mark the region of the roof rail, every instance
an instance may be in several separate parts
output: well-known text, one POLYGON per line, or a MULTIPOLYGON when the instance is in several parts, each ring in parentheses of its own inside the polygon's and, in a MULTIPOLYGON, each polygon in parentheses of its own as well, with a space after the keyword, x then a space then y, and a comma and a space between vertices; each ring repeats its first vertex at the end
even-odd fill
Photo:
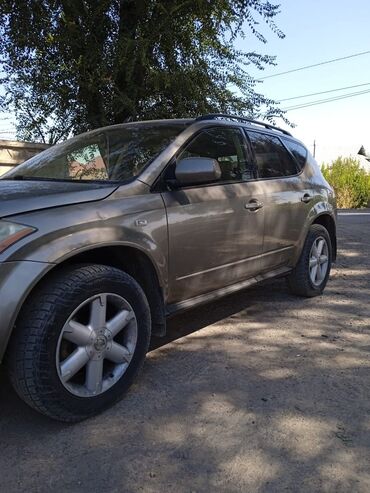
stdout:
POLYGON ((210 114, 201 115, 194 120, 197 121, 210 120, 223 119, 233 121, 239 121, 245 123, 257 125, 262 126, 267 129, 276 130, 281 132, 286 135, 293 136, 288 131, 267 123, 259 121, 244 117, 240 117, 238 116, 219 113, 212 113, 210 114))

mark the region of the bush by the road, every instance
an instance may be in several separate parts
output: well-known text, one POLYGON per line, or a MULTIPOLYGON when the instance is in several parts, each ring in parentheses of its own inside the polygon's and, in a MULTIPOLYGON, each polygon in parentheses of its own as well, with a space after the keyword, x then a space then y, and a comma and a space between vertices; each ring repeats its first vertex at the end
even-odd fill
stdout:
POLYGON ((347 158, 339 157, 330 164, 323 164, 322 171, 325 178, 335 190, 337 198, 337 204, 339 208, 357 208, 369 206, 370 198, 370 175, 365 170, 361 168, 359 161, 354 158, 349 157, 347 158))

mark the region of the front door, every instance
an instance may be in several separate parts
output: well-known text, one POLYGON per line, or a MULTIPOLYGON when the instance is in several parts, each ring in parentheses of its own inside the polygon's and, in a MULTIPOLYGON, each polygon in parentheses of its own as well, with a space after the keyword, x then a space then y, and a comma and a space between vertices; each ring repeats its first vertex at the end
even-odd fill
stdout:
POLYGON ((169 303, 176 303, 238 282, 258 274, 260 269, 259 255, 262 251, 264 223, 263 197, 258 182, 254 180, 254 169, 248 151, 247 142, 240 128, 236 127, 216 126, 201 131, 179 151, 173 166, 181 159, 187 157, 207 157, 215 159, 219 162, 222 174, 218 182, 199 186, 185 187, 181 189, 164 192, 163 197, 167 212, 169 237, 169 303))

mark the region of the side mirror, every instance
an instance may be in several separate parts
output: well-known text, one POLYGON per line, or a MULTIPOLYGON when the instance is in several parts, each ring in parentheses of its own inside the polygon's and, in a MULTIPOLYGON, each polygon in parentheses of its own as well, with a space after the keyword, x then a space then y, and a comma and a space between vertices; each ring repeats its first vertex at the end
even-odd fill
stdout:
POLYGON ((221 175, 221 170, 218 161, 214 159, 201 157, 189 157, 181 160, 176 164, 175 173, 176 180, 179 185, 192 185, 210 182, 220 179, 221 175))

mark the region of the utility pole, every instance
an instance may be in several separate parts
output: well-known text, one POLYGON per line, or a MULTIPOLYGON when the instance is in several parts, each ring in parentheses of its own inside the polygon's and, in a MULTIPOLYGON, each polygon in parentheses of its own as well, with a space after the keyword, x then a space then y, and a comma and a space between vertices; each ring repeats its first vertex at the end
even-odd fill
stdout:
POLYGON ((316 155, 316 140, 314 140, 313 145, 313 156, 315 159, 316 155))

